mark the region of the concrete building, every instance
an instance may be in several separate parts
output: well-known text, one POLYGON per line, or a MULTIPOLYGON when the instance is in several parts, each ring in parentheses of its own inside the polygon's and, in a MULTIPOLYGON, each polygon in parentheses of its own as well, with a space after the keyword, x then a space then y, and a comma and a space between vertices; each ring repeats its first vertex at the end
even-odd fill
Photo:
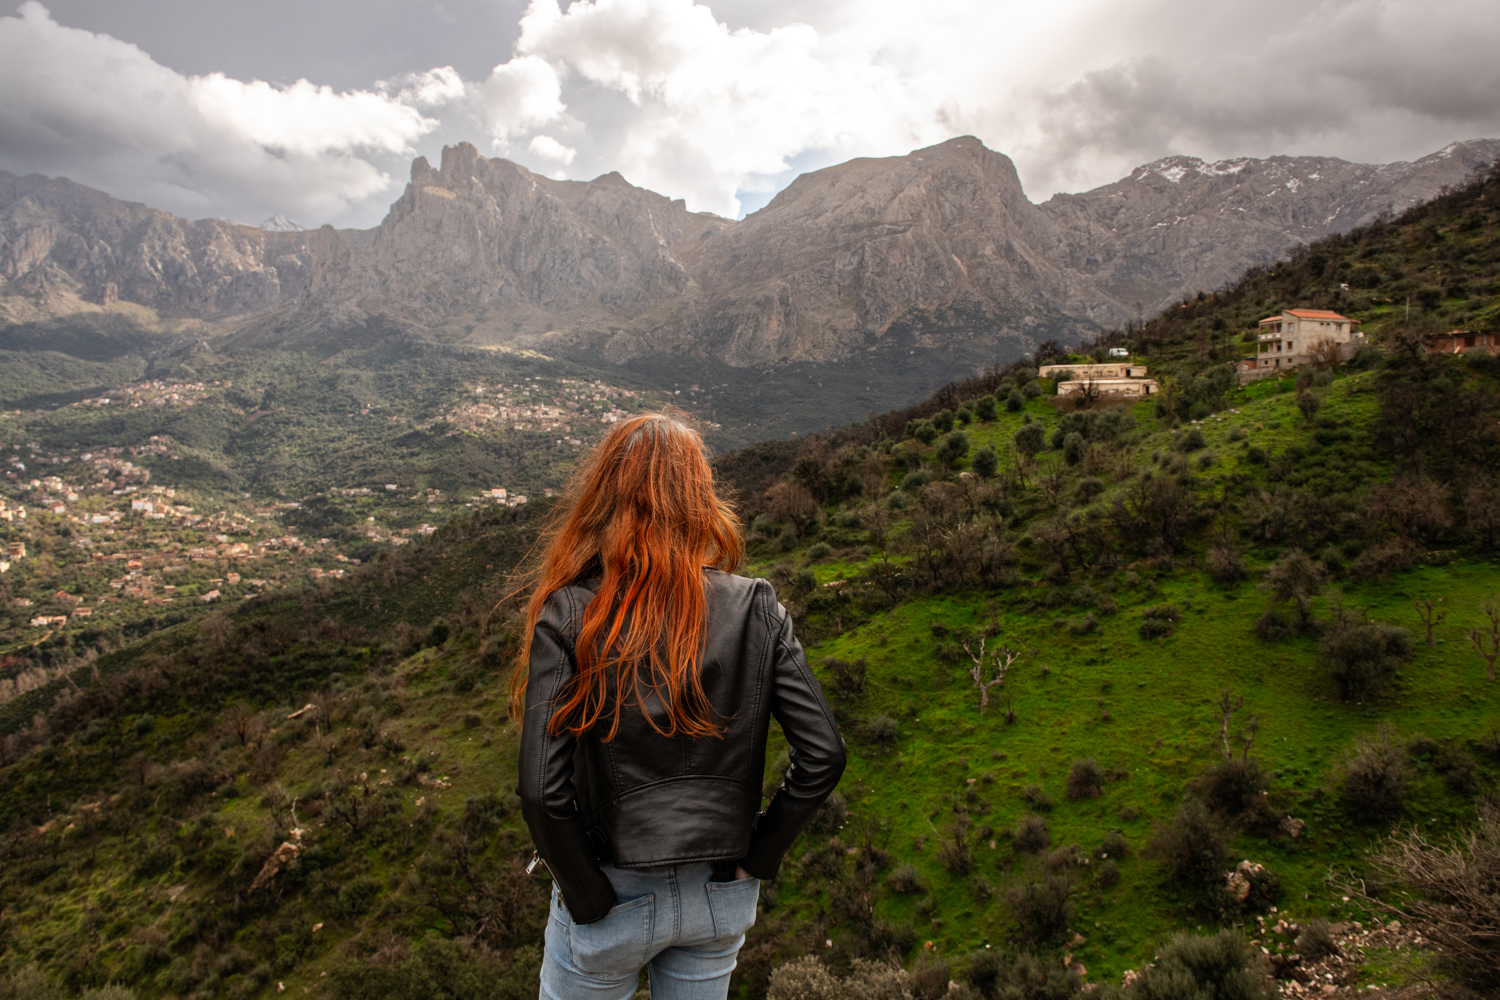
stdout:
POLYGON ((1453 330, 1443 334, 1428 334, 1426 338, 1426 347, 1429 353, 1466 353, 1477 352, 1500 353, 1500 333, 1480 333, 1464 330, 1453 330))
POLYGON ((1040 377, 1049 378, 1066 371, 1073 377, 1058 383, 1057 392, 1059 396, 1080 395, 1091 388, 1102 396, 1147 396, 1159 392, 1159 386, 1154 380, 1146 378, 1147 366, 1126 360, 1099 364, 1063 364, 1042 366, 1039 371, 1040 377))
POLYGON ((1141 378, 1086 378, 1069 380, 1058 384, 1058 396, 1080 395, 1091 386, 1102 396, 1147 396, 1155 394, 1159 391, 1159 386, 1153 379, 1141 378))
POLYGON ((1355 330, 1356 322, 1335 312, 1323 310, 1293 309, 1260 321, 1258 325, 1257 354, 1241 360, 1239 367, 1240 382, 1248 382, 1309 363, 1317 356, 1332 352, 1337 360, 1346 360, 1365 342, 1363 334, 1355 330))

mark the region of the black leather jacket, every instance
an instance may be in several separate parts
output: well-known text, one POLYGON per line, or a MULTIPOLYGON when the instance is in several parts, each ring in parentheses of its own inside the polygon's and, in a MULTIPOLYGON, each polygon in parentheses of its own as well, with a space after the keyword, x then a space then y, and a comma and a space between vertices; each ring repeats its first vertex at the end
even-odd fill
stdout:
POLYGON ((700 677, 724 738, 665 737, 652 730, 635 704, 623 709, 616 739, 605 743, 610 717, 580 737, 546 733, 554 699, 576 671, 574 648, 584 610, 599 584, 595 579, 561 589, 550 597, 534 632, 520 751, 518 793, 531 834, 576 923, 601 919, 616 903, 615 893, 599 864, 636 868, 709 861, 732 872, 734 862, 759 879, 775 877, 783 854, 838 782, 845 765, 845 748, 817 682, 792 631, 791 620, 767 582, 706 570, 708 626, 700 677), (790 744, 791 768, 770 803, 760 811, 769 717, 777 718, 790 744))

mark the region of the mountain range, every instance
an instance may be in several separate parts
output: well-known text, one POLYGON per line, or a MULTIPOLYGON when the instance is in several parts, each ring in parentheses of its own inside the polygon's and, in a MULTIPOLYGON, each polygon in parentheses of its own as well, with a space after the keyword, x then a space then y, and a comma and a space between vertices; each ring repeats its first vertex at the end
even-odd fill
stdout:
POLYGON ((952 351, 967 359, 1013 353, 1044 337, 1067 338, 1154 312, 1186 295, 1223 286, 1249 267, 1278 259, 1296 247, 1427 200, 1500 156, 1500 139, 1455 143, 1415 162, 1368 166, 1325 157, 1243 158, 1212 163, 1177 155, 1145 165, 1113 184, 1035 204, 1026 197, 1012 160, 966 135, 904 156, 858 159, 802 175, 759 211, 739 221, 688 211, 685 203, 632 185, 616 172, 586 182, 553 180, 463 143, 444 149, 439 167, 415 159, 408 185, 380 225, 370 230, 301 229, 279 216, 260 227, 182 218, 60 179, 0 173, 0 322, 14 323, 133 304, 188 322, 216 343, 290 346, 379 324, 455 344, 534 350, 622 362, 643 358, 700 358, 739 368, 848 361, 900 341, 902 354, 952 351))

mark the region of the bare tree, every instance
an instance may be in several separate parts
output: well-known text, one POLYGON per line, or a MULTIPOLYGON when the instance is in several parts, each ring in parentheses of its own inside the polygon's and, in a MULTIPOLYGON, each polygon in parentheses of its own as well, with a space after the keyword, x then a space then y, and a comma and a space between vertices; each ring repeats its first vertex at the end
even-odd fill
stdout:
POLYGON ((1326 581, 1326 573, 1323 568, 1300 550, 1293 550, 1266 571, 1263 587, 1271 591, 1277 601, 1294 601, 1303 629, 1308 627, 1311 616, 1311 599, 1321 592, 1326 581))
POLYGON ((1338 889, 1376 912, 1400 918, 1402 922, 1439 946, 1445 966, 1480 995, 1489 995, 1500 982, 1500 912, 1495 908, 1493 887, 1500 876, 1500 808, 1493 802, 1481 801, 1476 827, 1443 843, 1427 840, 1415 826, 1379 844, 1369 855, 1370 866, 1384 885, 1398 884, 1409 890, 1398 893, 1381 892, 1350 876, 1334 880, 1338 889))
POLYGON ((1437 611, 1434 607, 1434 602, 1428 598, 1413 601, 1421 622, 1425 625, 1426 633, 1425 645, 1431 646, 1435 644, 1433 633, 1434 627, 1442 622, 1446 617, 1446 611, 1437 611))
POLYGON ((1042 466, 1044 471, 1037 477, 1037 482, 1049 504, 1056 506, 1060 501, 1067 484, 1067 471, 1061 460, 1054 453, 1042 466))
MULTIPOLYGON (((1221 692, 1215 704, 1221 719, 1221 740, 1225 762, 1231 762, 1234 758, 1234 751, 1231 742, 1231 726, 1233 717, 1244 708, 1245 700, 1244 695, 1235 695, 1229 687, 1221 692)), ((1241 760, 1247 760, 1260 722, 1252 715, 1246 722, 1245 728, 1235 736, 1241 744, 1241 760)))
POLYGON ((1080 382, 1080 390, 1074 395, 1078 398, 1075 403, 1078 409, 1089 409, 1098 402, 1102 396, 1102 387, 1096 377, 1090 376, 1080 382))
POLYGON ((1486 660, 1488 681, 1496 681, 1496 664, 1500 657, 1500 601, 1490 600, 1483 605, 1483 610, 1489 621, 1488 626, 1471 629, 1468 636, 1475 650, 1486 660))
POLYGON ((800 537, 811 522, 817 519, 820 507, 813 495, 798 481, 778 483, 765 493, 766 511, 777 521, 791 521, 800 537))
POLYGON ((246 745, 250 740, 251 733, 255 718, 254 714, 244 705, 240 703, 235 703, 228 706, 224 711, 222 717, 222 726, 226 736, 237 740, 240 746, 246 745))
POLYGON ((1007 647, 986 651, 987 638, 982 634, 977 637, 977 654, 971 641, 966 641, 961 644, 973 663, 969 671, 975 687, 980 691, 980 703, 979 708, 981 712, 988 706, 991 688, 1003 684, 1009 669, 1019 659, 1021 654, 1007 647), (994 672, 994 676, 988 680, 984 679, 987 667, 994 672))
POLYGON ((1315 343, 1308 351, 1309 362, 1317 369, 1331 369, 1341 364, 1343 360, 1343 344, 1333 340, 1322 340, 1315 343))

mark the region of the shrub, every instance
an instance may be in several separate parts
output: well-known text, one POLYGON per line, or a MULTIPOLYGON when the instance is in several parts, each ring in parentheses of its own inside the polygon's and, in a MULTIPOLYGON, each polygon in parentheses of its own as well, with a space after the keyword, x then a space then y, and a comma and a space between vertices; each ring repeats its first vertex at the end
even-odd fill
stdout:
POLYGON ((945 408, 937 412, 931 419, 932 424, 940 434, 945 434, 953 429, 955 418, 953 412, 945 408))
POLYGON ((1110 858, 1121 858, 1127 856, 1129 852, 1129 844, 1122 831, 1116 829, 1107 834, 1100 848, 1101 856, 1106 856, 1110 858))
POLYGON ((1087 635, 1097 631, 1098 621, 1091 612, 1086 614, 1081 618, 1073 620, 1068 626, 1068 630, 1071 635, 1078 636, 1087 635))
POLYGON ((1047 871, 1055 871, 1059 869, 1080 867, 1088 863, 1080 844, 1076 842, 1065 847, 1061 847, 1051 852, 1046 858, 1044 864, 1047 871))
POLYGON ((894 869, 886 878, 886 884, 892 892, 905 895, 914 895, 924 893, 927 888, 927 884, 918 870, 913 865, 903 864, 894 869))
POLYGON ((1328 544, 1318 558, 1329 576, 1336 577, 1342 574, 1345 567, 1344 554, 1335 544, 1328 544))
POLYGON ((1258 637, 1265 641, 1274 643, 1282 641, 1293 633, 1293 622, 1278 610, 1274 609, 1269 609, 1257 619, 1253 626, 1253 630, 1258 637))
POLYGON ((65 1000, 64 991, 47 979, 34 964, 21 967, 0 981, 0 1000, 65 1000))
POLYGON ((1394 818, 1403 808, 1408 782, 1408 772, 1402 751, 1396 743, 1391 728, 1383 726, 1374 740, 1360 740, 1343 767, 1342 801, 1347 812, 1356 819, 1369 822, 1383 822, 1394 818))
POLYGON ((1138 628, 1138 633, 1142 638, 1151 639, 1169 637, 1174 633, 1174 629, 1170 621, 1154 618, 1145 618, 1138 628))
POLYGON ((1155 963, 1146 967, 1132 984, 1114 995, 1147 1000, 1273 1000, 1278 991, 1267 976, 1257 953, 1237 931, 1224 930, 1210 937, 1180 932, 1162 949, 1155 963))
POLYGON ((1210 543, 1208 550, 1208 564, 1211 577, 1215 582, 1225 586, 1231 585, 1242 580, 1248 575, 1243 561, 1241 548, 1237 538, 1226 532, 1214 538, 1210 543))
POLYGON ((1149 607, 1143 611, 1143 618, 1148 619, 1175 622, 1181 620, 1182 615, 1175 605, 1169 603, 1149 607))
POLYGON ((997 417, 997 399, 992 395, 984 395, 974 401, 973 410, 976 419, 982 422, 994 421, 997 417))
POLYGON ((968 982, 987 1000, 1067 1000, 1082 993, 1082 981, 1056 961, 1041 962, 1029 953, 1022 953, 1008 964, 997 950, 985 950, 974 954, 970 960, 967 976, 968 982))
POLYGON ((1413 543, 1405 539, 1391 539, 1372 546, 1356 558, 1349 566, 1349 576, 1358 582, 1385 579, 1410 567, 1416 558, 1416 549, 1413 543))
POLYGON ((1157 824, 1147 848, 1147 855, 1164 866, 1171 881, 1187 891, 1206 897, 1218 890, 1223 881, 1228 849, 1228 833, 1223 823, 1198 799, 1189 799, 1179 808, 1171 822, 1157 824))
POLYGON ((1296 950, 1305 961, 1315 962, 1340 953, 1328 920, 1318 918, 1307 923, 1295 941, 1296 950))
POLYGON ((1264 449, 1256 445, 1250 445, 1245 452, 1245 459, 1248 463, 1256 465, 1262 465, 1266 464, 1268 457, 1264 449))
POLYGON ((1019 926, 1021 935, 1028 942, 1039 943, 1060 938, 1067 930, 1073 916, 1074 908, 1069 898, 1070 886, 1066 880, 1050 876, 1043 882, 1032 881, 1007 893, 1013 914, 1019 926))
POLYGON ((896 720, 887 715, 878 714, 867 719, 865 728, 866 733, 871 742, 883 744, 892 744, 897 740, 899 733, 899 726, 896 720))
POLYGON ((916 943, 916 932, 910 924, 899 924, 876 920, 868 935, 872 950, 877 953, 903 955, 916 943))
POLYGON ((846 699, 854 699, 863 694, 867 683, 867 663, 863 658, 851 661, 829 656, 824 662, 824 666, 831 674, 832 686, 839 695, 846 699))
POLYGON ((1100 887, 1106 889, 1112 887, 1120 881, 1121 876, 1118 864, 1111 858, 1103 861, 1096 871, 1095 878, 1100 887))
POLYGON ((946 466, 951 466, 968 454, 970 447, 969 439, 966 433, 962 431, 954 431, 945 436, 939 444, 936 453, 937 459, 946 466))
POLYGON ((806 558, 809 563, 816 562, 830 558, 833 554, 833 550, 831 546, 823 542, 817 542, 810 546, 806 552, 806 558))
POLYGON ((1022 390, 1023 396, 1027 399, 1035 398, 1041 394, 1041 389, 1034 380, 1026 382, 1022 390))
POLYGON ((1269 789, 1270 781, 1254 758, 1222 760, 1208 769, 1196 782, 1196 790, 1210 810, 1233 818, 1257 810, 1262 803, 1262 796, 1269 789))
POLYGON ((974 453, 971 459, 971 470, 983 479, 988 479, 994 476, 999 466, 998 456, 993 447, 985 446, 974 453))
POLYGON ((1035 854, 1045 849, 1050 842, 1050 833, 1046 820, 1039 816, 1032 815, 1021 818, 1015 829, 1014 840, 1016 848, 1024 853, 1035 854))
POLYGON ((1104 492, 1104 483, 1100 478, 1090 476, 1081 479, 1075 491, 1075 497, 1081 503, 1087 503, 1104 492))
POLYGON ((808 827, 815 834, 832 835, 842 828, 847 820, 848 812, 846 800, 840 793, 835 790, 824 802, 815 813, 808 827))
POLYGON ((407 958, 387 964, 353 956, 337 960, 328 971, 327 987, 333 1000, 363 1000, 374 996, 385 1000, 430 1000, 434 997, 462 997, 466 1000, 522 1000, 535 994, 542 954, 540 946, 522 946, 509 955, 429 933, 415 945, 407 958))
POLYGON ((1191 453, 1207 447, 1207 441, 1200 428, 1194 427, 1178 437, 1174 444, 1177 451, 1185 453, 1191 453))
POLYGON ((1063 444, 1064 459, 1068 465, 1077 465, 1082 461, 1086 448, 1083 436, 1077 432, 1071 432, 1064 437, 1063 444))
POLYGON ((380 883, 368 876, 358 876, 343 884, 338 893, 338 908, 343 915, 353 917, 365 913, 380 891, 380 883))
POLYGON ((1033 784, 1027 786, 1021 796, 1035 809, 1042 812, 1050 812, 1055 806, 1054 800, 1041 786, 1033 784))
POLYGON ((939 847, 937 853, 938 860, 952 876, 961 876, 969 873, 973 866, 973 857, 971 849, 960 829, 955 828, 939 847))
POLYGON ((1345 615, 1325 625, 1319 645, 1319 659, 1335 681, 1341 697, 1347 700, 1367 697, 1377 693, 1389 678, 1412 653, 1411 635, 1406 629, 1373 622, 1356 622, 1345 615))
POLYGON ((907 436, 916 439, 924 444, 929 444, 939 436, 940 432, 931 420, 916 419, 908 422, 905 429, 907 436))
POLYGON ((1024 408, 1027 398, 1019 388, 1012 388, 1006 398, 1005 405, 1007 410, 1012 413, 1018 412, 1024 408))
POLYGON ((901 482, 901 489, 905 492, 914 492, 925 486, 931 482, 931 474, 925 469, 918 468, 906 473, 901 482))
POLYGON ((111 984, 101 987, 85 989, 81 995, 81 1000, 135 1000, 136 996, 135 991, 116 984, 111 984))
POLYGON ((1105 779, 1104 771, 1093 758, 1075 760, 1072 764, 1067 781, 1067 795, 1070 800, 1078 800, 1098 797, 1103 791, 1105 779))
POLYGON ((1039 422, 1032 422, 1023 425, 1014 435, 1014 442, 1017 449, 1025 454, 1034 456, 1045 448, 1046 440, 1046 434, 1045 427, 1039 422))

